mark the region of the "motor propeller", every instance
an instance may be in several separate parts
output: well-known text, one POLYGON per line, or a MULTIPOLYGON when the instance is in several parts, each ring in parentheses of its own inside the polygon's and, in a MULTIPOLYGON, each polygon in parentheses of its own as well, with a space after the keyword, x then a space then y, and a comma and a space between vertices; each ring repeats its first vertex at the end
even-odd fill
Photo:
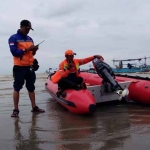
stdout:
POLYGON ((122 100, 124 98, 129 94, 129 90, 126 88, 123 90, 119 90, 115 92, 120 96, 118 99, 118 100, 122 100))

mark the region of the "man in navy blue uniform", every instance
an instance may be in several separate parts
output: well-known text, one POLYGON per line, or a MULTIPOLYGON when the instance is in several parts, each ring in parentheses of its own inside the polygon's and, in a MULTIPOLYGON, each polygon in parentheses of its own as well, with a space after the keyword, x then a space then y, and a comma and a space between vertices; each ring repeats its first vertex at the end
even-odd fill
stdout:
POLYGON ((13 98, 14 102, 14 109, 12 114, 11 117, 18 117, 19 111, 19 106, 18 108, 19 100, 19 93, 25 83, 26 83, 26 87, 28 91, 29 97, 31 101, 32 108, 32 112, 42 112, 40 113, 46 112, 42 109, 41 109, 36 105, 35 100, 35 91, 34 93, 35 88, 34 83, 35 85, 36 76, 35 72, 38 68, 34 69, 36 68, 32 67, 36 65, 33 65, 36 63, 37 65, 37 61, 34 57, 35 54, 38 49, 38 46, 34 46, 34 43, 31 37, 28 36, 29 31, 32 30, 31 22, 27 20, 22 20, 20 23, 20 29, 18 29, 17 33, 12 35, 9 39, 8 41, 11 53, 12 53, 14 62, 13 72, 14 82, 13 86, 14 88, 13 98))

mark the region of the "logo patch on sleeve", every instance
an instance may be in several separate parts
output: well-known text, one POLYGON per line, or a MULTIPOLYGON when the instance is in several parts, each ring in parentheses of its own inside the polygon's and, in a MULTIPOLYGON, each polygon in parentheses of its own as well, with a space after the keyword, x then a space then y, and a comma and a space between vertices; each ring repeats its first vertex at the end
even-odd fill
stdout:
POLYGON ((15 44, 12 42, 8 44, 13 45, 15 44))

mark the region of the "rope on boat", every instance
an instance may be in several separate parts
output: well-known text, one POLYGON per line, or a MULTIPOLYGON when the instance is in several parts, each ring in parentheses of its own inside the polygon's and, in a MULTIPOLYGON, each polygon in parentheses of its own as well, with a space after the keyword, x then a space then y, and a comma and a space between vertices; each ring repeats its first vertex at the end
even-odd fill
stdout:
POLYGON ((125 77, 137 79, 145 80, 150 81, 150 78, 148 77, 135 76, 133 76, 126 74, 125 75, 119 74, 115 74, 115 76, 125 77))

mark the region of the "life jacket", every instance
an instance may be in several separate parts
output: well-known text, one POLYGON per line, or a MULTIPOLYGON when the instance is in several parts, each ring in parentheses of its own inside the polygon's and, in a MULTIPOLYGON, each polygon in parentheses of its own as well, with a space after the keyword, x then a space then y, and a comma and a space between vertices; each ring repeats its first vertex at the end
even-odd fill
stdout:
MULTIPOLYGON (((79 77, 80 71, 79 63, 77 59, 73 59, 73 61, 75 65, 76 70, 72 71, 69 71, 69 73, 76 73, 77 77, 78 75, 79 77)), ((68 61, 67 63, 66 59, 63 61, 64 65, 64 70, 67 70, 68 65, 68 61)))
MULTIPOLYGON (((32 52, 32 51, 29 52, 22 55, 24 56, 20 57, 13 57, 14 61, 14 65, 25 66, 29 66, 33 64, 34 58, 32 52)), ((28 48, 32 45, 33 45, 33 42, 31 41, 28 42, 24 41, 18 41, 17 45, 18 49, 20 49, 24 50, 28 48)))
POLYGON ((75 72, 71 72, 71 71, 67 69, 68 63, 66 60, 63 61, 64 65, 64 69, 61 69, 57 70, 55 74, 53 75, 52 75, 51 79, 53 83, 57 83, 60 79, 66 77, 71 73, 76 73, 77 76, 79 76, 80 72, 79 64, 78 60, 74 59, 73 61, 74 61, 76 69, 75 72))

